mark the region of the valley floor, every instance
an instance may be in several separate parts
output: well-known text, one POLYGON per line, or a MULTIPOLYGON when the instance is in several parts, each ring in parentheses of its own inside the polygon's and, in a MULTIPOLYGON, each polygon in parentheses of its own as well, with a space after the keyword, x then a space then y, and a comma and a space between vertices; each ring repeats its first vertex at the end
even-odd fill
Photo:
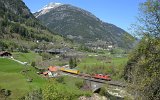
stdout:
MULTIPOLYGON (((41 62, 43 61, 42 56, 33 52, 26 53, 14 52, 13 53, 13 58, 0 58, 0 75, 1 73, 0 80, 0 89, 3 89, 11 91, 11 95, 9 96, 0 95, 4 98, 13 99, 22 97, 27 94, 31 91, 45 87, 45 85, 49 83, 55 79, 49 79, 49 80, 37 74, 37 70, 33 67, 31 67, 32 62, 37 62, 35 61, 41 62)), ((87 56, 85 53, 85 56, 79 59, 78 65, 79 66, 75 68, 84 73, 92 74, 90 73, 110 73, 111 76, 113 80, 122 80, 121 77, 122 72, 124 64, 128 61, 126 56, 122 57, 118 57, 115 55, 87 53, 87 56)), ((60 83, 63 86, 67 87, 66 90, 71 92, 75 91, 75 94, 80 96, 81 95, 90 95, 92 94, 88 91, 84 91, 77 87, 77 84, 82 84, 83 79, 72 78, 68 76, 64 76, 66 77, 62 77, 62 81, 60 78, 60 83), (73 88, 74 89, 69 89, 69 88, 73 88)), ((69 62, 66 59, 63 63, 59 60, 62 59, 56 56, 53 56, 53 58, 49 60, 45 60, 45 62, 55 62, 53 63, 48 63, 51 64, 59 65, 64 64, 69 62)), ((42 65, 44 66, 42 67, 47 69, 48 65, 42 65)), ((59 83, 59 80, 55 80, 58 81, 59 83)), ((60 88, 61 88, 61 86, 60 84, 60 88)))

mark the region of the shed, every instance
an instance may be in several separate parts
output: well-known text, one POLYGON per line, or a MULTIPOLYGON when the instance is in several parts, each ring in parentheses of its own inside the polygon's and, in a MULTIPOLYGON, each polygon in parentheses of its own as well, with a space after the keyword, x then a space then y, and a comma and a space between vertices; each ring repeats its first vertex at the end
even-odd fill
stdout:
POLYGON ((12 56, 12 54, 6 51, 1 51, 0 54, 1 57, 8 56, 12 56))

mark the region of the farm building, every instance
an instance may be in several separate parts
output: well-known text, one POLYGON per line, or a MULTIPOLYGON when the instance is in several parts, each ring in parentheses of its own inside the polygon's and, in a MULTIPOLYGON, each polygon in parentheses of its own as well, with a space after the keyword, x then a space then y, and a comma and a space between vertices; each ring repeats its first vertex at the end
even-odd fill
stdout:
POLYGON ((6 51, 1 51, 0 54, 1 57, 10 56, 12 56, 12 54, 6 51))
POLYGON ((58 71, 57 67, 51 66, 49 68, 48 66, 48 71, 43 72, 43 75, 46 76, 48 75, 48 77, 56 77, 58 75, 58 71))
POLYGON ((52 72, 56 72, 57 70, 57 68, 53 66, 50 66, 48 69, 48 71, 52 72))

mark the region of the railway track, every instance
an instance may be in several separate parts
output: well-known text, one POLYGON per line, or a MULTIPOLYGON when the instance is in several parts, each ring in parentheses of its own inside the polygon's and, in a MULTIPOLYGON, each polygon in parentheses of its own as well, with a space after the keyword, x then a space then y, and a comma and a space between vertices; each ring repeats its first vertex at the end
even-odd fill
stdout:
POLYGON ((86 80, 85 83, 86 81, 87 86, 89 86, 89 87, 92 91, 93 92, 97 91, 106 84, 107 84, 107 85, 106 89, 109 94, 116 97, 123 98, 127 96, 128 97, 132 97, 132 95, 127 92, 125 86, 126 88, 127 84, 123 82, 117 81, 111 81, 113 80, 109 81, 100 79, 96 79, 88 76, 83 76, 83 74, 73 74, 65 72, 60 72, 64 75, 67 75, 73 77, 80 78, 86 80))
POLYGON ((77 74, 73 74, 65 72, 60 72, 64 75, 66 75, 74 77, 80 78, 91 81, 99 83, 106 84, 113 86, 122 87, 126 87, 127 86, 126 83, 118 81, 111 81, 113 80, 109 81, 108 81, 100 79, 96 79, 91 77, 87 77, 77 74))

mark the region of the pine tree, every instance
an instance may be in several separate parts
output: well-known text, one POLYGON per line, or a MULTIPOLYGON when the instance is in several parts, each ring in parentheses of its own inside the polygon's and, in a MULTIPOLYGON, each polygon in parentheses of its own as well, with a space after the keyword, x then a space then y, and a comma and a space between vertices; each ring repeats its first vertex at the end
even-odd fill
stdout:
POLYGON ((75 67, 74 66, 73 58, 70 58, 69 62, 69 66, 71 69, 75 67))

